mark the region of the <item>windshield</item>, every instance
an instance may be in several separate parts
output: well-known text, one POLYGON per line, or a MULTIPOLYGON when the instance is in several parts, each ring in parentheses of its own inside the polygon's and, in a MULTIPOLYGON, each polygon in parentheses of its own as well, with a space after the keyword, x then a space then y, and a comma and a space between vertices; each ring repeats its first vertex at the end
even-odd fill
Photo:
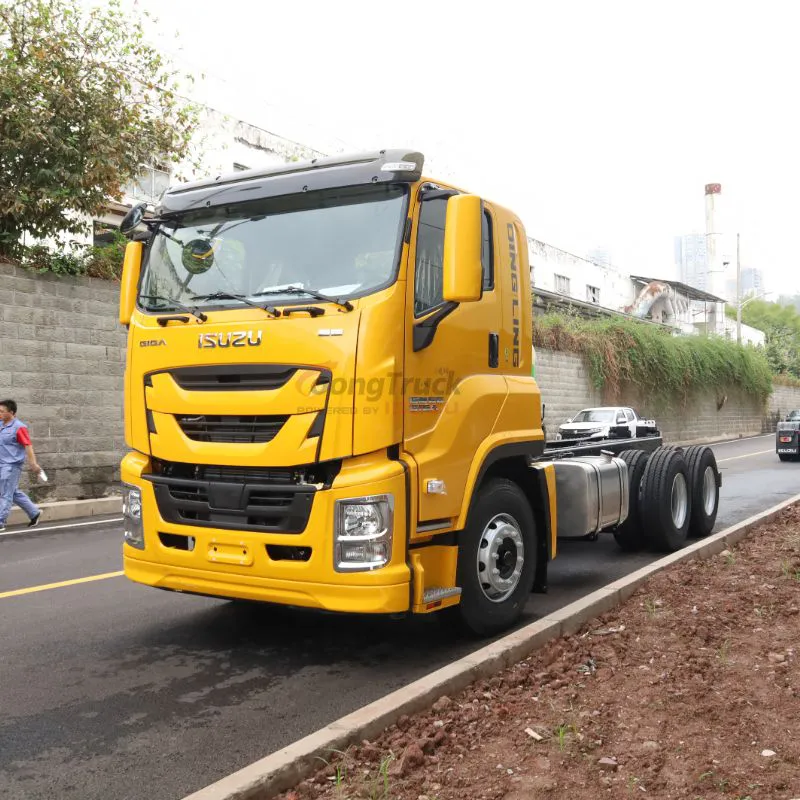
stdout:
POLYGON ((789 413, 787 417, 787 421, 800 421, 800 410, 794 410, 789 413))
POLYGON ((339 299, 362 296, 391 283, 395 279, 405 220, 405 186, 373 185, 281 197, 190 213, 161 224, 150 246, 139 293, 139 306, 149 311, 175 310, 178 304, 213 307, 239 305, 244 301, 229 297, 205 297, 216 293, 234 295, 271 304, 308 303, 311 298, 297 289, 310 289, 339 299))
POLYGON ((615 412, 612 410, 603 410, 592 409, 580 411, 571 421, 578 423, 583 422, 599 422, 601 423, 614 422, 615 418, 615 412))

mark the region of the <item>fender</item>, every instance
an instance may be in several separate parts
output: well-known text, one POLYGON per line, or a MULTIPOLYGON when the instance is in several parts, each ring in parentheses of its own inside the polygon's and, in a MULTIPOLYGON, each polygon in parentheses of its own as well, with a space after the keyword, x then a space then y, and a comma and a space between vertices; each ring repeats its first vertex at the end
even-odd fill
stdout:
POLYGON ((468 473, 460 512, 454 526, 458 531, 464 528, 471 503, 476 488, 480 483, 489 467, 501 459, 523 456, 539 456, 544 452, 545 446, 544 438, 538 439, 531 439, 531 430, 511 431, 491 435, 482 441, 477 450, 473 459, 468 473))

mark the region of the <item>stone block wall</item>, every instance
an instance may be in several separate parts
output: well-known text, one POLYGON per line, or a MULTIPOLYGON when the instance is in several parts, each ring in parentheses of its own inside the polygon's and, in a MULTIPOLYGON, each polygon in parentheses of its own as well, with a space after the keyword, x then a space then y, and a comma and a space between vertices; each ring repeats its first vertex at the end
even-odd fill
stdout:
POLYGON ((24 486, 38 501, 96 497, 116 491, 120 459, 124 451, 122 416, 126 333, 117 321, 118 285, 97 279, 63 277, 34 273, 0 262, 0 397, 17 400, 19 417, 29 425, 36 454, 49 479, 48 484, 30 483, 26 476, 24 486))
MULTIPOLYGON (((20 406, 20 417, 29 424, 35 448, 50 481, 45 485, 24 483, 38 501, 98 497, 118 491, 119 462, 125 451, 123 431, 123 378, 127 334, 117 321, 118 285, 102 280, 37 274, 0 262, 0 396, 14 398, 20 406)), ((723 395, 711 389, 684 400, 667 397, 658 409, 641 402, 634 391, 626 392, 621 402, 657 419, 668 442, 694 442, 737 437, 772 431, 778 418, 800 405, 800 388, 778 386, 765 406, 732 389, 723 395)), ((537 349, 536 372, 546 407, 545 421, 551 436, 559 424, 582 408, 604 403, 602 393, 593 387, 581 356, 537 349)))
MULTIPOLYGON (((778 386, 775 393, 767 404, 762 404, 750 396, 735 389, 701 391, 684 398, 663 396, 656 401, 646 401, 630 386, 614 404, 631 406, 644 416, 650 416, 656 419, 667 443, 695 443, 755 435, 774 430, 778 412, 784 415, 791 408, 800 408, 800 389, 778 386)), ((546 407, 545 420, 549 436, 554 436, 558 426, 582 408, 605 404, 603 393, 594 388, 582 357, 578 355, 538 349, 536 353, 536 375, 546 407)))

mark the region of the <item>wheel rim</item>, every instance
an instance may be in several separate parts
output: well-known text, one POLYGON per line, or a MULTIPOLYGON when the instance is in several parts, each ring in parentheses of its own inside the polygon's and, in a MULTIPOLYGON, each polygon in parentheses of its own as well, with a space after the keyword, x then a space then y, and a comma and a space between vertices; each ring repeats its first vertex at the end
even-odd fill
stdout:
POLYGON ((671 493, 671 512, 673 523, 677 529, 682 529, 688 515, 688 493, 686 479, 682 473, 677 473, 674 478, 671 493))
POLYGON ((703 480, 703 502, 706 515, 710 516, 715 510, 717 498, 716 493, 716 477, 712 466, 708 466, 704 471, 703 480))
POLYGON ((477 556, 477 568, 479 585, 486 598, 495 603, 503 602, 513 593, 519 583, 524 563, 524 543, 519 525, 515 519, 507 514, 500 514, 493 517, 486 526, 481 536, 477 556))

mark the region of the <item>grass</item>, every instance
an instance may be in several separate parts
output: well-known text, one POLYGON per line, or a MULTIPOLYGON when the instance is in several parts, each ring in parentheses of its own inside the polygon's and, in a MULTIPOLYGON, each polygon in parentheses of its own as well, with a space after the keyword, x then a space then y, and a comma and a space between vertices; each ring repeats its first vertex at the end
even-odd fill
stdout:
POLYGON ((396 757, 391 752, 382 758, 376 772, 370 772, 362 774, 348 773, 347 762, 348 754, 340 751, 332 751, 333 754, 339 756, 340 762, 335 766, 331 782, 334 788, 334 796, 340 800, 350 800, 350 798, 360 798, 364 800, 391 800, 392 794, 391 777, 389 773, 389 767, 396 757))
POLYGON ((782 560, 781 570, 784 577, 790 578, 800 583, 800 569, 792 568, 787 560, 782 560))
POLYGON ((585 319, 568 315, 551 313, 534 317, 534 347, 581 354, 586 361, 593 385, 607 394, 609 401, 619 398, 625 387, 632 386, 640 390, 643 396, 654 401, 672 395, 686 402, 693 391, 713 388, 719 390, 736 387, 763 400, 772 392, 772 376, 767 360, 760 351, 715 336, 673 336, 662 328, 626 319, 585 319))
POLYGON ((728 665, 730 662, 730 641, 727 637, 717 652, 717 655, 720 661, 724 665, 728 665))
POLYGON ((647 598, 644 602, 644 606, 647 613, 652 620, 658 613, 660 605, 659 601, 653 598, 647 598))

